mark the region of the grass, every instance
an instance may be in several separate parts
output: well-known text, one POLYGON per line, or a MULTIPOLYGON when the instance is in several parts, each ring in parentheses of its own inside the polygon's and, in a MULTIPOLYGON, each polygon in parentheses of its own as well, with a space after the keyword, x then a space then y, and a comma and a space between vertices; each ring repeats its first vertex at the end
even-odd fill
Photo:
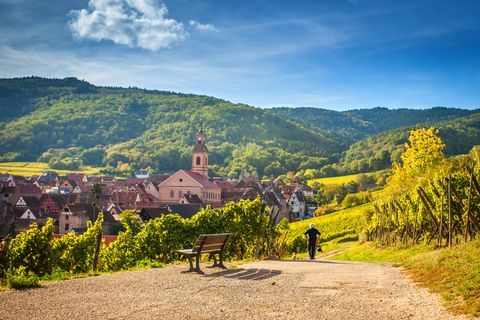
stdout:
MULTIPOLYGON (((351 234, 325 242, 321 242, 322 252, 317 252, 317 256, 331 252, 337 250, 344 250, 348 248, 357 244, 358 236, 354 234, 351 234)), ((303 252, 295 254, 297 259, 308 259, 308 252, 303 252)), ((282 260, 292 260, 292 255, 288 255, 284 257, 283 256, 282 260)))
POLYGON ((99 174, 100 168, 92 167, 88 166, 84 166, 79 170, 62 170, 50 169, 47 163, 35 162, 0 162, 0 173, 6 173, 14 175, 28 176, 35 175, 40 175, 44 172, 49 170, 54 171, 61 175, 73 172, 85 173, 89 175, 94 175, 99 174))
POLYGON ((436 249, 432 246, 423 245, 407 247, 378 247, 372 243, 356 244, 342 253, 332 258, 337 260, 376 262, 390 262, 405 267, 409 275, 419 284, 442 296, 446 307, 454 313, 463 313, 475 316, 480 316, 480 241, 476 240, 465 245, 448 248, 436 249))

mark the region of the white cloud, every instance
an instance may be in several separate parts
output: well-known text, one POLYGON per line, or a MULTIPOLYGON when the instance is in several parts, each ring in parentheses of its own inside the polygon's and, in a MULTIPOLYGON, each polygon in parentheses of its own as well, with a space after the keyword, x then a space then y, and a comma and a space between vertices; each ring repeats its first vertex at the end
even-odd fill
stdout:
POLYGON ((216 27, 212 24, 203 24, 199 22, 194 20, 190 20, 189 23, 192 26, 196 29, 200 31, 208 31, 210 32, 217 31, 216 27))
POLYGON ((156 0, 89 0, 88 9, 74 10, 70 12, 71 18, 69 25, 74 36, 80 39, 91 39, 99 41, 104 40, 110 40, 117 44, 126 45, 130 47, 138 47, 152 51, 156 51, 162 48, 166 48, 183 41, 188 37, 188 33, 185 29, 183 24, 173 19, 167 18, 168 10, 166 6, 156 0))

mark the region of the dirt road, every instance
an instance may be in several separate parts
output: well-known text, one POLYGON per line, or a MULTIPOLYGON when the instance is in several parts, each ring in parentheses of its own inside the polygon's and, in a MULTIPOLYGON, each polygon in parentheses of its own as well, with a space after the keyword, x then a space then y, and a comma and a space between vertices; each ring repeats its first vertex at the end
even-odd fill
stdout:
POLYGON ((167 268, 124 272, 101 276, 50 283, 41 288, 23 291, 12 291, 0 293, 0 319, 196 319, 399 319, 464 319, 450 315, 442 308, 439 298, 416 286, 397 268, 375 264, 338 262, 334 261, 264 261, 242 265, 232 270, 205 269, 206 275, 180 273, 186 266, 172 266, 167 268))

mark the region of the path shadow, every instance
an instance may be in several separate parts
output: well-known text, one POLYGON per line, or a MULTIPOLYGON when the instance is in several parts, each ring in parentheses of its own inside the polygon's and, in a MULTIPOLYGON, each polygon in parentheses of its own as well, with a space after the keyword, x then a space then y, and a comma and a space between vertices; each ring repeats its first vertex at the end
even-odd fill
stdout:
POLYGON ((283 273, 279 270, 263 269, 251 268, 253 269, 243 269, 239 268, 237 269, 229 269, 206 275, 204 277, 221 277, 234 279, 245 280, 262 280, 274 277, 283 273))
POLYGON ((349 264, 347 263, 338 261, 326 260, 312 260, 300 259, 298 260, 281 260, 282 262, 291 263, 295 262, 308 263, 312 263, 329 264, 349 264))

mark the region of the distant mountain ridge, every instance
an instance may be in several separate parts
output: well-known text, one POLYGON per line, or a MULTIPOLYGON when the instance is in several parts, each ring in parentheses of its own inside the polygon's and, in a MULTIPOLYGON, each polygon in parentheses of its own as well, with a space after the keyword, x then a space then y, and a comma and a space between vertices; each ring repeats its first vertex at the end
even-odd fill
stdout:
MULTIPOLYGON (((190 166, 193 138, 200 124, 204 123, 210 157, 212 175, 237 176, 243 173, 255 173, 261 176, 275 176, 290 171, 303 171, 307 169, 331 170, 338 161, 358 160, 357 157, 374 159, 382 149, 376 144, 367 144, 374 154, 369 156, 356 152, 355 146, 364 139, 375 139, 377 134, 388 134, 389 130, 404 130, 409 126, 437 124, 472 117, 464 122, 463 134, 458 126, 448 130, 448 139, 463 138, 462 152, 470 146, 480 142, 480 135, 476 135, 478 110, 468 110, 449 108, 437 108, 422 110, 394 109, 379 108, 339 112, 325 109, 307 108, 283 108, 263 109, 206 96, 135 88, 99 87, 75 78, 56 79, 30 78, 0 79, 0 161, 29 161, 40 160, 60 166, 74 166, 80 162, 90 165, 104 166, 112 172, 130 173, 142 169, 158 172, 169 172, 190 166)), ((388 155, 383 154, 384 162, 388 155)))
POLYGON ((369 136, 393 129, 420 124, 433 124, 442 121, 454 119, 470 115, 479 112, 479 110, 468 110, 455 108, 437 107, 429 109, 391 109, 380 107, 369 109, 357 109, 339 112, 320 108, 307 108, 303 107, 295 108, 283 108, 273 108, 271 111, 277 114, 294 120, 299 121, 308 126, 314 126, 326 130, 334 131, 344 135, 350 136, 354 140, 362 139, 369 136))

